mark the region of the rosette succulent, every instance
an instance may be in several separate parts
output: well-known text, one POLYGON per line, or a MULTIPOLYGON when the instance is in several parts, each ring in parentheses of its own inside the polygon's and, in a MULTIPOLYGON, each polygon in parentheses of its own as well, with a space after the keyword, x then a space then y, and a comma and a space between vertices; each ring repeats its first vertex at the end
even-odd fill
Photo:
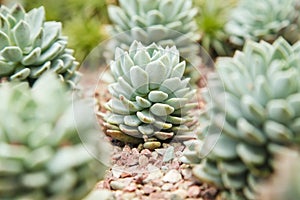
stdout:
POLYGON ((194 17, 197 13, 197 9, 192 7, 192 0, 178 0, 174 1, 170 0, 120 0, 119 2, 120 6, 110 5, 108 8, 108 12, 110 19, 113 23, 110 31, 114 36, 117 47, 127 50, 134 40, 136 40, 147 46, 153 43, 164 47, 175 45, 179 51, 182 58, 190 62, 196 59, 200 50, 198 46, 195 42, 200 36, 196 33, 197 27, 194 17))
POLYGON ((201 158, 201 164, 197 164, 193 169, 194 175, 201 180, 211 183, 228 192, 227 199, 255 199, 260 181, 270 176, 274 168, 274 154, 291 145, 299 145, 300 139, 300 78, 300 41, 291 46, 284 38, 279 38, 272 44, 262 41, 258 43, 251 41, 247 42, 242 52, 237 51, 233 58, 220 58, 216 64, 220 77, 212 76, 208 81, 208 90, 204 93, 207 103, 207 108, 203 123, 203 130, 207 140, 216 141, 215 146, 205 158, 202 151, 204 147, 194 145, 186 158, 201 158), (210 99, 209 94, 213 94, 210 99))
POLYGON ((184 78, 183 75, 185 68, 185 61, 180 62, 179 57, 179 53, 175 47, 170 48, 168 47, 164 48, 155 44, 146 47, 135 41, 130 47, 128 52, 121 49, 117 49, 115 59, 110 65, 111 71, 117 81, 109 85, 109 91, 112 96, 111 99, 105 106, 108 111, 104 116, 104 125, 107 134, 118 140, 137 144, 145 142, 143 147, 152 149, 160 146, 160 141, 171 139, 177 134, 177 138, 189 137, 185 133, 192 130, 188 122, 192 121, 192 117, 189 114, 189 110, 198 104, 190 102, 196 92, 189 87, 189 82, 190 78, 184 78))
POLYGON ((12 200, 15 199, 33 199, 40 200, 45 199, 58 200, 62 199, 67 200, 73 200, 80 199, 88 193, 94 186, 103 172, 103 166, 90 155, 88 151, 90 143, 82 144, 77 131, 84 131, 84 133, 89 134, 93 132, 93 124, 85 117, 84 122, 78 121, 75 125, 71 98, 63 84, 52 74, 46 76, 42 76, 31 89, 27 83, 15 83, 9 82, 0 84, 0 119, 0 199, 12 200))
POLYGON ((28 81, 31 85, 46 71, 51 70, 59 74, 60 78, 73 86, 75 85, 79 77, 79 73, 77 72, 78 64, 73 56, 73 50, 66 48, 67 44, 67 38, 61 35, 61 23, 52 21, 45 22, 44 15, 45 17, 44 8, 42 7, 33 9, 27 13, 24 10, 20 5, 17 4, 11 8, 8 8, 2 5, 0 9, 0 19, 1 23, 0 32, 0 78, 4 79, 28 81))
POLYGON ((258 0, 241 0, 238 6, 233 10, 232 15, 229 21, 226 26, 226 30, 230 36, 231 42, 241 47, 244 44, 245 40, 250 39, 255 41, 264 40, 269 42, 273 42, 277 37, 282 36, 291 43, 298 41, 300 37, 299 31, 300 21, 299 22, 300 5, 298 0, 289 0, 285 1, 279 0, 266 0, 262 1, 258 0))

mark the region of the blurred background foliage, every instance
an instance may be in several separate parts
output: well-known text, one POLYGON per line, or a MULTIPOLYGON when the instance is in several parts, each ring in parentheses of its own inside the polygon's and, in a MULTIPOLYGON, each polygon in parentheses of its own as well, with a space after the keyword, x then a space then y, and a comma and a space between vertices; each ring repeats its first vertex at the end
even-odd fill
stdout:
POLYGON ((233 55, 234 48, 229 42, 229 37, 224 28, 226 23, 228 22, 229 17, 232 10, 237 4, 238 0, 194 0, 194 6, 198 8, 198 16, 197 14, 196 19, 198 26, 199 32, 201 36, 199 43, 213 58, 220 56, 233 55))
POLYGON ((52 20, 61 21, 63 24, 63 30, 65 34, 69 37, 69 47, 75 49, 75 56, 79 61, 83 61, 83 60, 96 45, 107 38, 107 34, 104 27, 108 22, 108 18, 106 6, 107 4, 114 3, 114 0, 66 0, 62 1, 44 0, 23 0, 23 3, 26 9, 31 9, 43 5, 45 8, 48 15, 46 16, 48 20, 52 20))
MULTIPOLYGON (((117 4, 119 0, 66 0, 62 1, 46 0, 0 0, 3 3, 7 5, 17 2, 21 3, 27 11, 35 7, 44 6, 47 14, 46 15, 47 20, 61 21, 63 24, 63 33, 69 37, 69 47, 75 49, 75 56, 81 63, 94 47, 109 37, 106 27, 110 22, 107 11, 107 4, 117 4)), ((238 0, 193 0, 194 6, 198 8, 198 13, 196 19, 201 37, 199 44, 210 54, 212 58, 216 58, 218 56, 225 56, 232 55, 236 47, 229 43, 229 37, 224 30, 224 27, 227 22, 232 9, 236 6, 238 0)))
MULTIPOLYGON (((66 0, 62 1, 44 0, 0 0, 0 3, 9 4, 15 2, 19 2, 24 6, 27 11, 35 7, 44 6, 47 14, 46 18, 49 20, 62 21, 64 34, 69 37, 69 47, 75 49, 75 57, 81 62, 89 53, 96 46, 101 42, 108 38, 109 36, 106 30, 106 25, 110 23, 107 11, 107 4, 117 4, 118 0, 66 0)), ((198 14, 196 19, 201 37, 199 42, 210 55, 214 58, 218 56, 232 55, 234 48, 228 41, 228 34, 225 34, 224 27, 228 20, 229 14, 236 5, 239 0, 229 0, 225 1, 221 0, 194 0, 194 6, 198 8, 198 14)))
POLYGON ((63 34, 69 37, 69 47, 75 49, 75 56, 81 63, 92 49, 108 37, 105 27, 109 22, 107 11, 107 4, 115 4, 117 0, 65 0, 61 1, 47 0, 2 0, 2 4, 3 3, 7 5, 17 2, 23 5, 27 11, 33 8, 41 6, 45 6, 46 15, 46 19, 49 20, 60 21, 63 25, 63 34))
MULTIPOLYGON (((69 47, 75 49, 75 56, 81 63, 84 59, 91 51, 95 47, 101 42, 109 37, 106 27, 110 22, 107 11, 107 5, 112 4, 117 4, 119 0, 65 0, 61 1, 47 0, 0 0, 3 3, 7 5, 17 2, 21 3, 27 11, 35 7, 44 6, 47 14, 46 15, 47 20, 61 21, 63 24, 63 31, 65 35, 69 37, 69 47)), ((238 0, 229 0, 225 1, 221 0, 193 0, 194 7, 198 8, 198 15, 195 17, 198 25, 198 30, 201 36, 199 43, 211 56, 212 58, 216 58, 218 56, 231 56, 236 48, 230 43, 228 34, 224 31, 224 27, 228 20, 230 14, 237 4, 238 0)))

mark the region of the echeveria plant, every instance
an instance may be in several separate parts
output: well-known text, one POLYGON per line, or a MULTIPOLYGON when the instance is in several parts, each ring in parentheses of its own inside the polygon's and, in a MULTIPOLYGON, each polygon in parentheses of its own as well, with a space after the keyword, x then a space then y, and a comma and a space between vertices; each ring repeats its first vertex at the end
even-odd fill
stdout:
POLYGON ((45 13, 43 7, 33 9, 27 13, 24 10, 22 6, 17 4, 11 8, 8 8, 2 5, 0 9, 0 20, 1 24, 0 29, 0 78, 3 79, 28 81, 31 85, 46 71, 50 70, 55 72, 59 75, 61 79, 67 81, 73 88, 79 79, 78 64, 73 56, 73 50, 67 48, 67 38, 61 34, 61 23, 53 21, 45 21, 45 13))
POLYGON ((102 165, 92 157, 91 151, 88 151, 90 143, 83 144, 78 134, 79 130, 85 133, 86 138, 93 130, 93 125, 86 116, 83 122, 78 120, 75 124, 74 115, 72 101, 71 97, 64 85, 52 74, 47 74, 39 78, 33 88, 30 88, 27 83, 15 83, 9 82, 0 84, 0 142, 0 199, 5 199, 9 200, 18 199, 26 199, 77 200, 81 199, 92 189, 103 173, 104 169, 102 165))
POLYGON ((201 163, 196 165, 193 170, 195 176, 201 180, 211 183, 228 192, 227 199, 255 199, 259 184, 263 180, 271 175, 274 168, 274 155, 290 145, 299 145, 300 137, 300 67, 300 41, 291 46, 285 39, 279 38, 272 44, 262 41, 258 43, 251 41, 247 42, 242 52, 237 51, 233 58, 222 58, 217 61, 216 68, 221 78, 208 79, 209 86, 207 92, 219 94, 209 98, 209 93, 205 93, 207 104, 207 111, 202 125, 207 125, 204 129, 204 133, 208 138, 217 138, 216 144, 207 157, 203 158, 201 150, 197 145, 193 147, 194 155, 194 162, 202 159, 201 163), (220 97, 224 96, 224 102, 220 97))
POLYGON ((106 104, 106 108, 109 112, 104 115, 105 126, 107 134, 119 140, 134 143, 144 143, 145 148, 153 148, 161 146, 159 141, 171 139, 176 135, 180 135, 191 130, 185 123, 192 121, 188 111, 196 104, 189 102, 196 92, 189 87, 189 78, 184 78, 183 75, 185 68, 185 61, 180 62, 178 50, 174 47, 168 47, 164 48, 155 44, 148 46, 144 46, 140 43, 134 42, 129 49, 129 51, 125 51, 121 49, 117 49, 115 59, 110 65, 111 71, 115 78, 116 82, 109 85, 109 91, 112 96, 111 100, 106 104))

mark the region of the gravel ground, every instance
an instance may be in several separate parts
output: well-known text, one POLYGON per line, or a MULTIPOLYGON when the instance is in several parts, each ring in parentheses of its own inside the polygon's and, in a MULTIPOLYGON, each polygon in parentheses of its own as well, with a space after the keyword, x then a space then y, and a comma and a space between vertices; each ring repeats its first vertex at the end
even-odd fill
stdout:
POLYGON ((131 148, 130 146, 126 145, 122 147, 115 145, 112 160, 112 167, 108 170, 104 180, 101 181, 97 184, 96 189, 106 189, 112 191, 114 197, 118 200, 169 200, 180 200, 185 199, 192 200, 196 199, 201 200, 215 200, 218 192, 214 187, 209 187, 208 185, 199 183, 192 175, 190 166, 181 162, 180 159, 185 148, 183 144, 174 142, 169 144, 164 143, 162 148, 151 151, 147 149, 131 148))

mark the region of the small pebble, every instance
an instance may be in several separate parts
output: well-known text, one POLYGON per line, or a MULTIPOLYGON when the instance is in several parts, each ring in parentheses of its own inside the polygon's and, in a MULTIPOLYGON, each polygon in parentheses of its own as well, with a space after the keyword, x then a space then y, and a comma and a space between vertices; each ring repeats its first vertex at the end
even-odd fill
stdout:
POLYGON ((176 151, 175 154, 176 157, 182 157, 183 156, 183 152, 181 151, 176 151))
POLYGON ((154 171, 150 173, 145 180, 143 180, 144 185, 145 183, 149 183, 151 181, 155 179, 158 179, 162 177, 163 175, 161 171, 154 171))
POLYGON ((169 171, 163 178, 163 180, 164 182, 175 183, 183 179, 182 178, 182 177, 180 173, 176 170, 173 169, 169 171))
POLYGON ((151 164, 150 164, 147 166, 147 170, 150 172, 159 171, 159 168, 151 164))
POLYGON ((169 169, 167 166, 162 166, 161 169, 164 173, 165 172, 169 169))
POLYGON ((139 197, 145 194, 143 190, 143 189, 139 190, 136 190, 135 192, 138 197, 139 197))
POLYGON ((133 200, 133 199, 135 195, 135 193, 131 192, 127 193, 124 193, 122 196, 122 200, 133 200))
POLYGON ((139 165, 142 166, 146 166, 147 165, 149 160, 148 160, 147 156, 143 155, 142 154, 139 158, 139 165))
POLYGON ((122 190, 118 190, 114 192, 117 199, 121 199, 123 194, 123 191, 122 190))
POLYGON ((191 188, 189 187, 195 183, 192 181, 184 181, 180 186, 179 184, 179 188, 184 190, 188 190, 188 188, 191 188))
POLYGON ((199 196, 201 191, 199 187, 194 185, 195 186, 191 186, 188 190, 188 196, 192 198, 195 198, 199 196))
POLYGON ((143 149, 141 152, 141 154, 147 156, 147 157, 151 157, 151 154, 153 156, 151 151, 148 149, 143 149))
POLYGON ((158 157, 158 153, 154 151, 153 153, 152 151, 152 155, 151 155, 153 159, 157 159, 158 157))
POLYGON ((154 187, 147 185, 143 188, 145 194, 149 194, 154 192, 155 191, 154 187))
POLYGON ((123 152, 127 152, 131 151, 131 148, 127 145, 125 145, 123 149, 123 152))
POLYGON ((164 155, 163 158, 163 162, 167 162, 173 159, 174 157, 174 147, 173 146, 169 146, 166 150, 164 155))
POLYGON ((139 144, 137 148, 140 152, 143 148, 143 144, 139 144))
POLYGON ((120 154, 116 154, 112 156, 112 159, 117 160, 121 158, 121 155, 120 154))
POLYGON ((187 191, 185 190, 179 189, 177 190, 173 192, 172 191, 171 199, 173 200, 174 197, 174 200, 181 200, 182 198, 182 200, 186 199, 187 195, 187 191), (172 199, 173 194, 174 196, 172 199))
POLYGON ((161 186, 162 188, 163 183, 160 179, 156 179, 152 181, 153 186, 156 186, 160 188, 161 186))
POLYGON ((112 174, 115 178, 119 178, 123 172, 123 170, 116 168, 113 167, 112 170, 112 174))
POLYGON ((189 169, 182 169, 181 172, 185 180, 186 179, 190 179, 192 175, 192 171, 189 169))
POLYGON ((161 187, 155 187, 156 192, 161 192, 162 191, 161 187))
POLYGON ((105 189, 101 190, 95 190, 91 192, 88 196, 83 199, 88 200, 93 200, 97 199, 106 200, 112 200, 114 199, 113 194, 110 190, 106 190, 105 189))
POLYGON ((126 185, 123 183, 119 181, 112 181, 111 180, 110 185, 113 190, 123 190, 121 189, 125 188, 126 185))
POLYGON ((167 143, 163 143, 162 147, 163 145, 163 148, 167 148, 171 145, 167 143))
POLYGON ((139 155, 139 152, 137 148, 134 148, 131 150, 133 155, 139 155))
POLYGON ((161 199, 166 199, 164 194, 160 193, 152 193, 149 195, 149 199, 152 199, 150 200, 154 199, 158 199, 163 200, 161 199))
POLYGON ((131 183, 131 184, 125 187, 124 190, 124 191, 131 192, 135 191, 137 188, 135 184, 133 183, 131 183))
POLYGON ((160 188, 165 191, 169 191, 173 188, 173 184, 169 183, 166 183, 160 188))
POLYGON ((145 142, 143 146, 145 149, 153 150, 160 147, 161 145, 161 143, 157 141, 152 141, 150 142, 145 142))
POLYGON ((126 159, 129 166, 134 166, 138 164, 138 160, 137 157, 130 157, 126 159))
POLYGON ((171 164, 170 168, 175 169, 179 169, 180 165, 180 163, 177 159, 173 159, 172 163, 171 164))
POLYGON ((164 155, 166 151, 166 149, 155 149, 156 152, 161 155, 164 155))
POLYGON ((122 172, 120 176, 122 178, 132 177, 132 173, 126 172, 122 172))
POLYGON ((133 177, 130 177, 126 178, 120 179, 118 180, 126 185, 128 185, 135 179, 133 177))

